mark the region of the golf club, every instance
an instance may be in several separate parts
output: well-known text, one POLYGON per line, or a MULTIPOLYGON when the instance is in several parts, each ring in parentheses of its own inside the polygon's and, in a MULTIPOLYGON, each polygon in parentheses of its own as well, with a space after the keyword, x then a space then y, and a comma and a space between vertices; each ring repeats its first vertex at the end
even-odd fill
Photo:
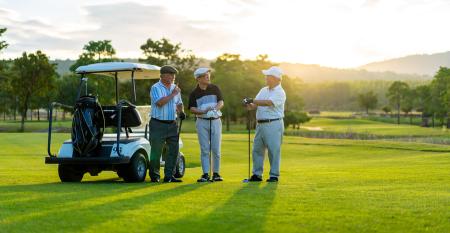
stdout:
POLYGON ((243 183, 248 183, 250 179, 250 148, 251 147, 250 142, 251 144, 250 139, 250 132, 251 134, 250 129, 251 126, 250 121, 250 110, 247 110, 247 120, 248 136, 248 178, 243 180, 243 183))
POLYGON ((212 177, 212 149, 211 140, 212 122, 212 118, 209 118, 209 166, 210 164, 209 173, 210 177, 208 181, 210 182, 214 182, 213 178, 212 177))

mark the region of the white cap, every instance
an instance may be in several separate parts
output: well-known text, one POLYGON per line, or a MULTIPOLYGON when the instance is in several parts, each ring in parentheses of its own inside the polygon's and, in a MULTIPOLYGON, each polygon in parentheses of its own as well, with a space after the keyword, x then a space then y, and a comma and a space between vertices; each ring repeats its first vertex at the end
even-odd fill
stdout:
POLYGON ((262 70, 262 73, 267 76, 273 76, 281 80, 282 78, 283 72, 279 67, 273 66, 271 67, 270 68, 266 70, 262 70))
POLYGON ((194 77, 197 78, 200 76, 201 76, 207 73, 208 72, 210 72, 210 69, 209 68, 205 68, 201 67, 201 68, 196 69, 194 73, 194 77))

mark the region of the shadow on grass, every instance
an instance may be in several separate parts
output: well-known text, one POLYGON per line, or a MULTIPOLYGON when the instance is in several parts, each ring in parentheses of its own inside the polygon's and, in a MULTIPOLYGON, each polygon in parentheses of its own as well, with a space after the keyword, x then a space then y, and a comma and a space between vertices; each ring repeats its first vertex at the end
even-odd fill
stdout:
POLYGON ((246 184, 232 195, 224 204, 219 206, 211 211, 199 210, 202 212, 186 214, 186 217, 164 224, 152 226, 150 231, 163 232, 212 232, 216 231, 223 232, 263 232, 276 194, 277 183, 263 184, 252 184, 246 184))
POLYGON ((50 195, 54 191, 65 194, 58 197, 45 200, 34 201, 30 203, 18 207, 14 205, 5 218, 0 218, 0 231, 6 232, 11 231, 18 231, 28 229, 38 226, 37 231, 55 231, 55 226, 63 224, 61 222, 70 222, 74 220, 78 223, 76 227, 76 231, 80 231, 100 222, 117 218, 124 211, 138 209, 145 205, 166 199, 175 197, 194 190, 201 187, 200 185, 191 184, 176 186, 173 184, 159 184, 157 185, 146 183, 112 185, 105 180, 106 184, 87 185, 81 184, 71 185, 64 191, 57 191, 66 184, 54 184, 56 183, 17 187, 13 186, 5 187, 1 187, 0 192, 6 189, 16 191, 29 191, 36 192, 43 191, 50 195), (167 189, 155 191, 155 186, 160 186, 167 189))

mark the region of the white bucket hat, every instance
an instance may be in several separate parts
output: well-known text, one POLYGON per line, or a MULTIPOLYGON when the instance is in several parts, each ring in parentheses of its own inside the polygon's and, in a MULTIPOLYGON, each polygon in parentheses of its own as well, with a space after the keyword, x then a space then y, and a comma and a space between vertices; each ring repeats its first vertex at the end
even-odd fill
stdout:
POLYGON ((197 78, 211 71, 209 70, 211 69, 202 67, 197 69, 194 72, 194 77, 197 78))
POLYGON ((283 72, 279 67, 273 66, 271 67, 270 68, 266 70, 262 70, 262 73, 267 76, 273 76, 281 80, 282 78, 283 72))

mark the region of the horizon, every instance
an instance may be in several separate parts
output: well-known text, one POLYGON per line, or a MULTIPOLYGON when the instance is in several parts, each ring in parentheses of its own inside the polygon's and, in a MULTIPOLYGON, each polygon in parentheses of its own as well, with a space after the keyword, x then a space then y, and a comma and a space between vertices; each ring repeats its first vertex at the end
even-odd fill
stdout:
POLYGON ((366 64, 414 55, 426 55, 450 51, 450 32, 442 29, 446 21, 445 16, 450 9, 450 2, 439 0, 431 2, 417 0, 413 1, 401 0, 390 1, 382 0, 362 0, 340 1, 325 0, 318 2, 301 1, 293 2, 285 0, 274 2, 259 1, 225 0, 211 2, 202 0, 182 1, 183 0, 159 1, 86 0, 74 2, 50 0, 30 3, 24 0, 0 0, 0 25, 8 29, 3 37, 10 46, 0 55, 4 58, 15 58, 26 52, 44 51, 52 60, 77 59, 82 52, 82 47, 90 40, 110 40, 117 52, 116 56, 123 58, 142 58, 140 47, 149 38, 157 40, 163 37, 167 38, 173 43, 181 43, 181 47, 192 51, 196 56, 211 60, 224 53, 240 54, 243 59, 254 59, 259 54, 267 54, 270 60, 279 63, 308 64, 336 68, 357 68, 366 64))

